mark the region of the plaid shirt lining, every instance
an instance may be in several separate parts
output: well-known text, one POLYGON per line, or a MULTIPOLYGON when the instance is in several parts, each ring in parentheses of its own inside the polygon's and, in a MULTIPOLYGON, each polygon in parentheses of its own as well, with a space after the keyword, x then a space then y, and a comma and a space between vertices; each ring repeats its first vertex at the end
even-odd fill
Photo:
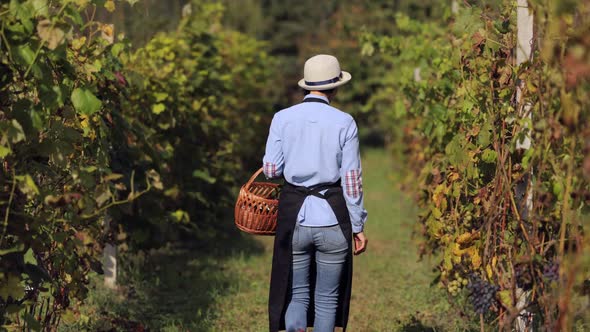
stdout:
POLYGON ((276 171, 276 164, 268 162, 267 161, 264 165, 263 171, 267 178, 273 178, 277 176, 276 171))
POLYGON ((357 170, 352 170, 348 171, 345 175, 345 181, 346 193, 349 197, 354 198, 358 198, 362 192, 362 181, 360 175, 360 170, 356 169, 357 170))

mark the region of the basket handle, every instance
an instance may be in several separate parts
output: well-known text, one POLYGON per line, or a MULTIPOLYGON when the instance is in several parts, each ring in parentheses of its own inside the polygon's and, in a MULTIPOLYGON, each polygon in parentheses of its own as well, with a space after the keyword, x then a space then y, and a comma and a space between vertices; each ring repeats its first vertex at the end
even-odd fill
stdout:
POLYGON ((262 166, 260 169, 256 171, 248 181, 246 184, 246 187, 250 187, 250 186, 254 180, 258 177, 263 170, 262 166))

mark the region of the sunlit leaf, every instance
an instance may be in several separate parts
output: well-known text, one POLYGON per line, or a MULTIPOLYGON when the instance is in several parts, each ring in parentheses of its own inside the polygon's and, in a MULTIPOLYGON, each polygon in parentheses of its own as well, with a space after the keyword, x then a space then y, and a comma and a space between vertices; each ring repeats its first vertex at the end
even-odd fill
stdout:
POLYGON ((30 198, 40 194, 40 192, 32 177, 28 174, 25 175, 21 176, 15 176, 15 177, 18 181, 20 191, 27 195, 30 198))
POLYGON ((108 0, 104 3, 104 7, 110 12, 114 12, 115 8, 115 2, 112 0, 108 0))
POLYGON ((40 21, 37 25, 37 33, 41 40, 45 41, 48 48, 53 50, 64 41, 65 34, 63 30, 53 25, 48 19, 40 21))
POLYGON ((165 105, 161 103, 157 103, 157 104, 152 105, 152 112, 155 114, 159 114, 163 112, 166 108, 166 106, 165 105))
POLYGON ((86 115, 90 115, 100 110, 102 106, 102 102, 93 94, 88 89, 84 88, 77 88, 72 91, 71 99, 76 111, 86 115))
POLYGON ((2 145, 0 145, 0 158, 4 158, 12 152, 11 149, 2 145))
POLYGON ((212 184, 216 182, 216 179, 209 174, 208 170, 196 170, 192 172, 193 177, 203 180, 208 183, 212 184))

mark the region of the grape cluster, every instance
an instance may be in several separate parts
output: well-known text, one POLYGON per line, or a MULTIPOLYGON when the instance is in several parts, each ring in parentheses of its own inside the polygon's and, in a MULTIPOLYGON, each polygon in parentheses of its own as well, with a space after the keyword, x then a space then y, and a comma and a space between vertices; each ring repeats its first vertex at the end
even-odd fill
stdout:
POLYGON ((551 281, 555 281, 559 280, 559 264, 555 261, 545 265, 543 268, 543 277, 546 279, 551 281))
POLYGON ((457 296, 462 287, 468 285, 468 280, 463 278, 457 273, 455 273, 455 280, 450 281, 447 287, 447 289, 452 296, 457 296))
POLYGON ((490 308, 495 301, 495 293, 499 290, 498 286, 490 284, 476 275, 472 275, 468 284, 467 287, 470 293, 469 295, 469 299, 474 307, 475 312, 482 314, 486 313, 490 308))

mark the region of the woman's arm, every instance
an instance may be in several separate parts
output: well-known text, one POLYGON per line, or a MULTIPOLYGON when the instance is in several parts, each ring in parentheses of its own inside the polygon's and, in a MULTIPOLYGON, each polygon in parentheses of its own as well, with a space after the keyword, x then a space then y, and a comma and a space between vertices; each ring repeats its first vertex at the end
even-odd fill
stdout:
POLYGON ((282 175, 284 164, 284 158, 282 148, 282 141, 280 133, 280 126, 277 114, 275 114, 271 123, 266 146, 265 154, 263 158, 263 172, 268 179, 280 177, 282 175))
POLYGON ((368 212, 364 208, 364 202, 362 184, 362 172, 359 147, 358 130, 355 121, 352 119, 347 129, 345 142, 342 153, 341 177, 344 194, 352 225, 352 229, 355 236, 355 254, 359 254, 365 250, 367 241, 363 231, 368 212))

